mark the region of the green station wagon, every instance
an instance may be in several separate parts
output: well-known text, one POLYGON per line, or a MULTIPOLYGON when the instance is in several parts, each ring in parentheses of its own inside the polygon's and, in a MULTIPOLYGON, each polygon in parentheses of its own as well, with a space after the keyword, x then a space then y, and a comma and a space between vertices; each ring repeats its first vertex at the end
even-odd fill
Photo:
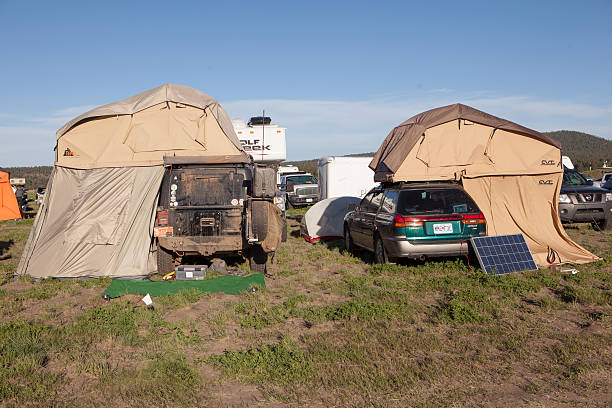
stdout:
POLYGON ((374 252, 375 263, 383 263, 398 258, 424 259, 430 257, 463 255, 468 253, 468 242, 471 237, 486 235, 486 222, 484 216, 474 202, 458 183, 424 183, 415 184, 401 183, 372 189, 362 200, 357 208, 346 215, 344 221, 344 239, 347 250, 352 251, 358 247, 374 252))

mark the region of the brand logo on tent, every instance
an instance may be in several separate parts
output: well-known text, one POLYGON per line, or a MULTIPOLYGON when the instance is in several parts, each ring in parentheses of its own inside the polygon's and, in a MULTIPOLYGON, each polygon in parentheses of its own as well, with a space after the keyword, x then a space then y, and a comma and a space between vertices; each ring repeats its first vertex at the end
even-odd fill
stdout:
POLYGON ((552 165, 556 165, 556 161, 554 160, 542 160, 541 163, 541 165, 548 166, 552 165))
POLYGON ((64 152, 63 156, 76 156, 76 153, 72 151, 68 148, 66 148, 64 152))
POLYGON ((553 180, 539 180, 539 184, 542 185, 551 185, 553 184, 553 180))

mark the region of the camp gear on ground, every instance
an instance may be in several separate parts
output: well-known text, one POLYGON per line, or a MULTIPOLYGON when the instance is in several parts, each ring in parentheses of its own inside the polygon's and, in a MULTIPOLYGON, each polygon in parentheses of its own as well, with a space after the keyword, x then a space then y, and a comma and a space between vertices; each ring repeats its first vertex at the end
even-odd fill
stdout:
POLYGON ((206 276, 206 271, 208 267, 204 265, 179 265, 175 267, 175 276, 177 281, 184 280, 203 280, 206 276))

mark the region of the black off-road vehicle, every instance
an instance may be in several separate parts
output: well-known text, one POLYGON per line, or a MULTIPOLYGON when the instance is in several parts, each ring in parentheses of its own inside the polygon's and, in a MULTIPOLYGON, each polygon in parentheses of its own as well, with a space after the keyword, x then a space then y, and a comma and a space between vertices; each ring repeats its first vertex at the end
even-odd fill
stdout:
POLYGON ((155 225, 155 235, 158 241, 158 272, 164 274, 169 273, 188 256, 201 256, 206 258, 243 256, 249 260, 252 272, 265 273, 269 255, 275 251, 280 242, 285 223, 273 201, 275 193, 276 167, 254 164, 250 158, 232 162, 226 157, 166 157, 165 161, 166 167, 161 189, 155 225))

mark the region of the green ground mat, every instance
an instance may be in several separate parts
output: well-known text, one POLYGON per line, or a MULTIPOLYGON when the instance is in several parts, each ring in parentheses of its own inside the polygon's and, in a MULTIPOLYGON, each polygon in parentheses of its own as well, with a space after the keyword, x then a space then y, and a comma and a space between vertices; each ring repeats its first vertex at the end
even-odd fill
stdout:
POLYGON ((222 292, 228 294, 238 294, 249 289, 254 286, 265 288, 264 274, 253 274, 249 276, 241 277, 229 275, 211 279, 187 281, 146 281, 124 280, 113 279, 108 287, 102 294, 108 294, 112 299, 127 294, 135 294, 157 296, 163 296, 176 293, 182 290, 197 290, 204 293, 213 293, 222 292))

